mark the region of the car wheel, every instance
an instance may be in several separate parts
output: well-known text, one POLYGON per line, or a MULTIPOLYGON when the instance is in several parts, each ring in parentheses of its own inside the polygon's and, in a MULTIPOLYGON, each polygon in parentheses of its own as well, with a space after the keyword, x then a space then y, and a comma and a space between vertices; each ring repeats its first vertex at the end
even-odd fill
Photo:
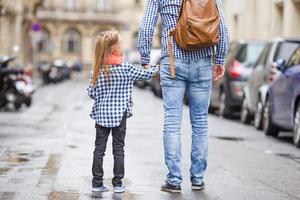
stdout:
POLYGON ((0 94, 0 108, 5 106, 7 104, 7 100, 6 100, 4 92, 1 91, 0 94))
POLYGON ((14 107, 17 112, 21 107, 23 105, 19 102, 14 102, 14 107))
POLYGON ((240 115, 240 119, 242 123, 246 124, 250 124, 251 122, 251 117, 248 107, 246 98, 244 96, 243 100, 242 107, 240 115))
POLYGON ((227 96, 225 92, 223 90, 220 96, 220 101, 219 110, 218 114, 219 112, 219 116, 226 118, 230 118, 231 117, 230 112, 229 106, 227 104, 227 96))
POLYGON ((263 105, 261 101, 259 101, 257 105, 256 112, 255 110, 254 124, 255 128, 259 130, 262 130, 263 126, 263 114, 264 116, 263 112, 264 113, 263 105))
POLYGON ((32 103, 32 101, 31 97, 27 97, 24 102, 27 107, 30 107, 32 103))
POLYGON ((272 136, 276 137, 277 135, 278 137, 279 129, 276 125, 273 124, 271 116, 270 105, 270 100, 267 100, 264 110, 263 127, 263 129, 266 135, 272 136))
POLYGON ((209 104, 208 113, 213 114, 215 114, 215 108, 210 105, 209 104))
POLYGON ((296 147, 300 148, 300 102, 297 107, 297 109, 294 120, 294 124, 293 139, 294 143, 296 147))
POLYGON ((138 88, 144 89, 146 86, 145 82, 143 81, 136 81, 135 83, 138 88))

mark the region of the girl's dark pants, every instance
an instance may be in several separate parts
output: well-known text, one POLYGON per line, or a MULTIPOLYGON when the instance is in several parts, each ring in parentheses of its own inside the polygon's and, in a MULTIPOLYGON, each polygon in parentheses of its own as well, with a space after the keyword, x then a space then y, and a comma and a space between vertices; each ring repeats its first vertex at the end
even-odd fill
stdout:
POLYGON ((112 181, 113 186, 122 186, 122 180, 124 177, 124 148, 125 144, 126 124, 126 113, 125 113, 120 125, 113 128, 109 128, 103 127, 97 124, 95 125, 96 131, 96 135, 94 155, 93 162, 92 171, 93 175, 93 179, 92 181, 93 187, 99 187, 103 185, 103 174, 104 176, 103 167, 103 158, 105 154, 106 146, 107 142, 110 132, 112 132, 113 141, 112 144, 113 146, 114 164, 113 172, 114 174, 112 181))

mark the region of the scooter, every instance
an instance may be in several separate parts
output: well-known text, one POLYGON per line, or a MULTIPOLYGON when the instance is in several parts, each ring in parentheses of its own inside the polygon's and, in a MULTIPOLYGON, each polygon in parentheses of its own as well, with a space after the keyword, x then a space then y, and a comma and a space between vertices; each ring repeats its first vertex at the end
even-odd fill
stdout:
POLYGON ((22 106, 24 104, 28 107, 31 105, 32 101, 32 94, 34 93, 35 89, 33 86, 31 77, 26 74, 29 74, 22 69, 7 68, 9 62, 11 62, 14 58, 9 57, 11 58, 4 59, 0 59, 0 108, 5 107, 9 105, 13 105, 15 109, 15 110, 19 110, 22 106))

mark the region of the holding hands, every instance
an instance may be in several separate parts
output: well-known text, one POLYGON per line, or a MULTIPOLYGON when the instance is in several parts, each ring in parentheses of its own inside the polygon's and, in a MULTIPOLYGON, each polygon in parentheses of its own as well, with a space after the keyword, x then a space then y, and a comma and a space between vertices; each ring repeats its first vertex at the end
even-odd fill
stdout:
POLYGON ((215 81, 219 80, 224 76, 225 72, 225 66, 223 65, 217 64, 213 66, 213 81, 215 81))

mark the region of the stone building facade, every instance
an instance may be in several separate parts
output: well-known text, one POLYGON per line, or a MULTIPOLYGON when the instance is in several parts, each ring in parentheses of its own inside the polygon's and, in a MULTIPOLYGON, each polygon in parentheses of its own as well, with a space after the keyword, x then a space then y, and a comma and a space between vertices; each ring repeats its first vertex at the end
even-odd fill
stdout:
POLYGON ((41 2, 41 0, 0 0, 0 55, 5 55, 16 56, 18 64, 22 64, 25 62, 29 62, 31 58, 28 54, 31 50, 30 30, 32 21, 34 18, 36 8, 41 2))
POLYGON ((95 40, 98 34, 105 30, 115 29, 121 32, 124 42, 125 50, 135 49, 136 36, 137 30, 142 18, 146 1, 142 0, 128 0, 124 1, 116 0, 44 0, 42 6, 37 9, 37 19, 43 26, 40 37, 41 41, 37 45, 39 60, 66 59, 64 60, 75 61, 79 59, 86 65, 91 65, 92 63, 95 40))
POLYGON ((224 8, 225 16, 229 25, 232 39, 267 39, 278 36, 287 37, 300 37, 300 0, 223 0, 223 4, 224 8))

